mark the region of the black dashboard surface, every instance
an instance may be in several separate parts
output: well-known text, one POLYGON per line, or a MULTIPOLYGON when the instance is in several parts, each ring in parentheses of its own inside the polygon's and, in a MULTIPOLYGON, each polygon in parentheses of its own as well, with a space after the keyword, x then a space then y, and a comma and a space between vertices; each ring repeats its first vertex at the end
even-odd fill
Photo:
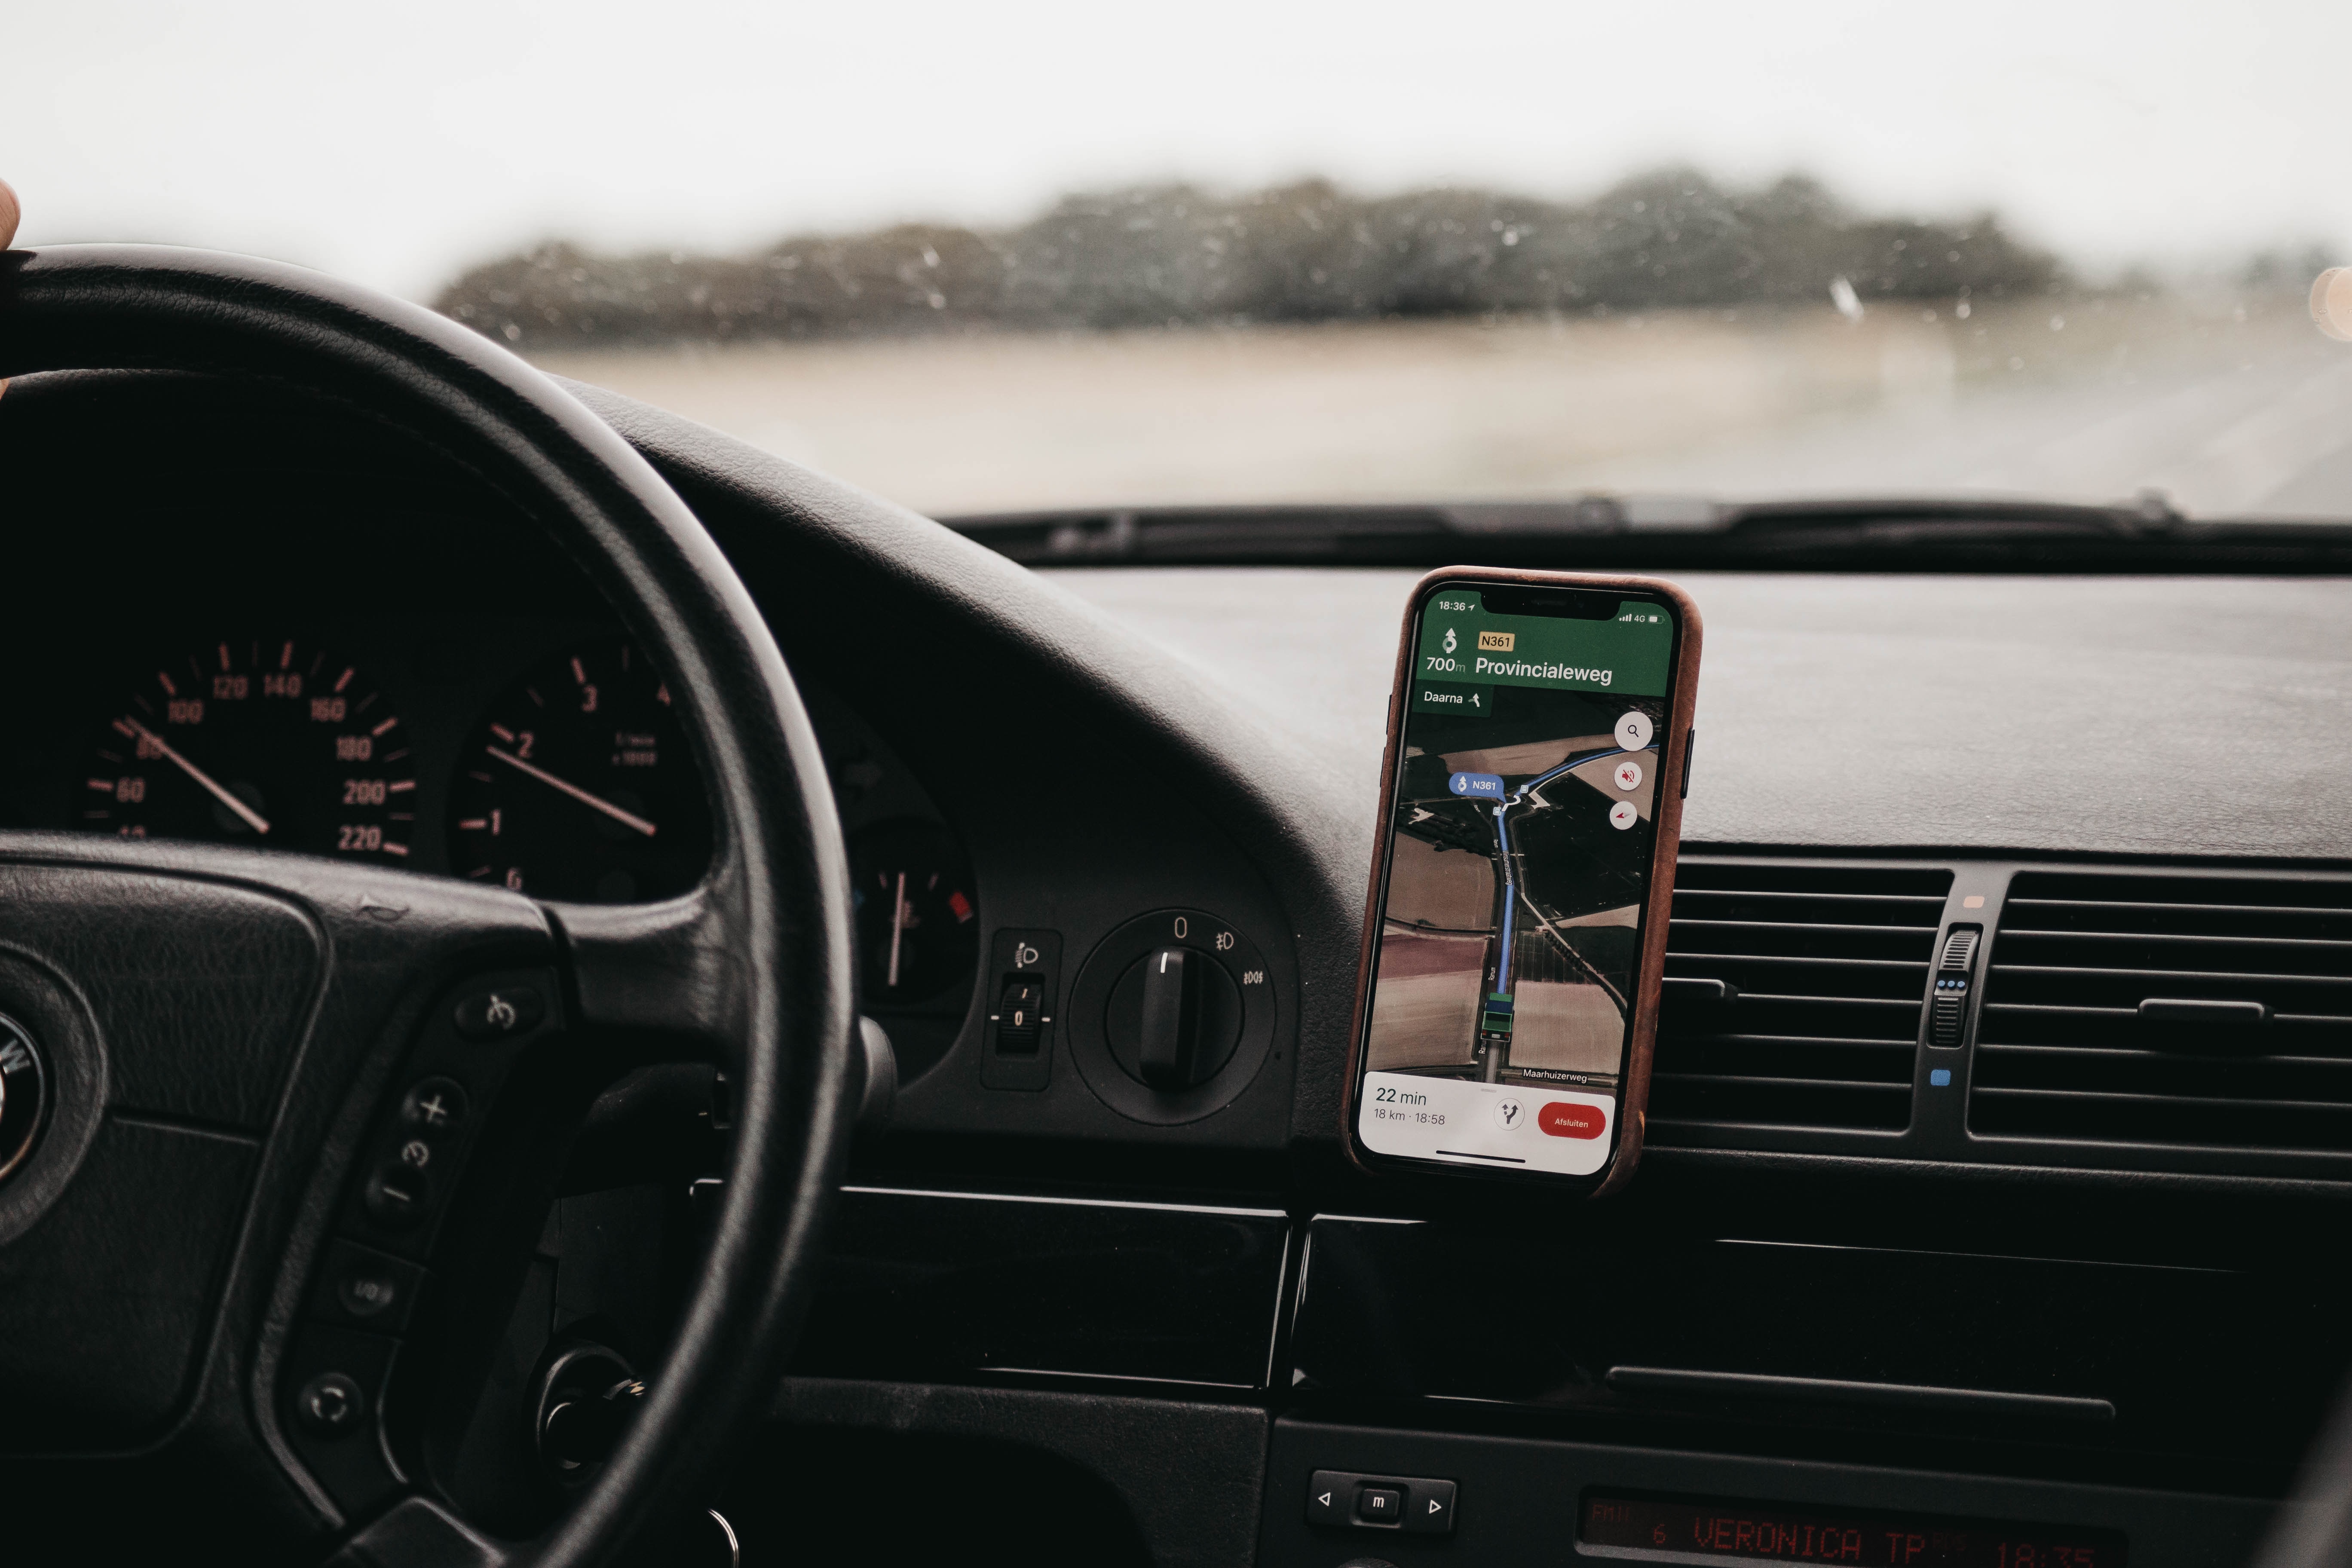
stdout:
MULTIPOLYGON (((1686 842, 1839 851, 1961 850, 2352 860, 2352 583, 2330 578, 1896 575, 1675 572, 1706 617, 1686 842)), ((1063 568, 1046 574, 1165 647, 1268 721, 1308 741, 1362 799, 1352 818, 1369 826, 1398 623, 1414 573, 1381 569, 1063 568)))

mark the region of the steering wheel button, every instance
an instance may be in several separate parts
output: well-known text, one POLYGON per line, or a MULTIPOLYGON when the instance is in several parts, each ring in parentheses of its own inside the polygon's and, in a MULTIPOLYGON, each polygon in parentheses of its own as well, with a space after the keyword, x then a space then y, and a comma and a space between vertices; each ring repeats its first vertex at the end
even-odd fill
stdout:
POLYGON ((402 1103, 401 1119, 406 1126, 428 1133, 442 1133, 455 1131, 463 1125, 470 1105, 466 1091, 455 1079, 445 1077, 427 1078, 411 1088, 402 1103))
POLYGON ((432 1195, 431 1182, 423 1171, 404 1163, 388 1163, 372 1174, 365 1191, 365 1206, 373 1217, 390 1229, 407 1229, 420 1221, 429 1206, 432 1195))
POLYGON ((537 988, 525 984, 485 989, 457 1002, 453 1020, 459 1034, 471 1040, 488 1040, 514 1037, 534 1029, 546 1016, 545 1002, 537 988))
POLYGON ((366 1412, 366 1395, 357 1382, 346 1373, 331 1371, 314 1377, 301 1388, 295 1399, 296 1415, 303 1426, 320 1436, 339 1437, 357 1428, 366 1412))
POLYGON ((311 1298, 311 1314, 316 1318, 363 1326, 376 1331, 398 1333, 407 1325, 425 1274, 416 1265, 347 1240, 331 1242, 311 1298))
POLYGON ((404 1289, 398 1279, 386 1271, 361 1268, 347 1273, 338 1281, 336 1289, 337 1300, 352 1317, 363 1319, 373 1318, 392 1310, 404 1297, 404 1289))

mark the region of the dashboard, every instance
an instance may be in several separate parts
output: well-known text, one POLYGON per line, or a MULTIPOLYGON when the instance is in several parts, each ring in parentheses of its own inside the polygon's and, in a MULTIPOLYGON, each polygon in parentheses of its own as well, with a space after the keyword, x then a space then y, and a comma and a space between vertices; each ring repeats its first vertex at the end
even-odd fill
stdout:
MULTIPOLYGON (((825 1489, 841 1521, 893 1517, 915 1466, 984 1518, 1017 1486, 1048 1520, 1106 1521, 1067 1561, 1502 1563, 1540 1556, 1759 1561, 1759 1530, 1937 1541, 1901 1560, 2146 1568, 2243 1559, 2352 1363, 2352 1269, 2324 1247, 2352 1188, 2347 666, 2342 583, 1690 574, 1710 632, 1668 977, 1649 1153, 1625 1195, 1580 1211, 1368 1181, 1339 1155, 1339 1117, 1387 673, 1406 574, 1381 571, 1027 572, 921 519, 621 399, 580 390, 679 488, 759 601, 811 710, 850 849, 863 1005, 892 1039, 902 1081, 890 1124, 855 1152, 827 1278, 768 1433, 724 1507, 753 1540, 862 1552, 871 1540, 777 1512, 782 1476, 825 1489), (1171 947, 1199 954, 1209 995, 1184 1039, 1141 1040, 1137 967, 1171 947), (1927 1000, 1949 931, 1983 937, 1948 1041, 1927 1000), (2141 1007, 2241 1018, 2258 992, 2265 1032, 2205 1050, 2141 1007), (1443 1531, 1392 1529, 1381 1509, 1438 1503, 1443 1531)), ((0 824, 288 845, 577 902, 645 902, 693 885, 711 833, 677 703, 584 576, 478 476, 362 414, 248 387, 141 377, 28 378, 0 399, 0 446, 27 530, 0 637, 0 824)), ((690 1266, 692 1169, 642 1174, 646 1123, 615 1120, 630 1174, 574 1169, 538 1254, 538 1337, 576 1331, 657 1355, 665 1287, 690 1266)))

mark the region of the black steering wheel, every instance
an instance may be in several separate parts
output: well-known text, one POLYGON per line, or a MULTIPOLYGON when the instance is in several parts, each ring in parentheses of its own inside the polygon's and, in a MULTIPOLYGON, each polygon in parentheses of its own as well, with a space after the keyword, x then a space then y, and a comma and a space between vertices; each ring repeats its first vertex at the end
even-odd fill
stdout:
MULTIPOLYGON (((422 437, 528 512, 585 573, 667 678, 712 799, 713 859, 694 893, 627 910, 540 903, 506 890, 290 854, 52 834, 0 832, 0 1115, 34 1105, 38 1136, 0 1180, 0 1380, 14 1413, 0 1457, 0 1512, 16 1531, 63 1508, 184 1509, 172 1535, 257 1560, 572 1565, 607 1562, 694 1496, 724 1444, 763 1410, 806 1295, 855 1112, 853 935, 845 853, 817 744, 775 642, 728 563, 675 493, 610 427, 521 360, 433 313, 300 269, 205 252, 96 246, 0 255, 0 377, 52 370, 162 370, 262 379, 306 390, 422 437), (434 1354, 488 1368, 499 1302, 510 1300, 552 1181, 535 1162, 552 1138, 529 1086, 685 1053, 715 1059, 730 1080, 735 1130, 710 1237, 668 1353, 600 1471, 520 1541, 502 1539, 377 1426, 434 1354), (320 1294, 326 1263, 349 1249, 433 1266, 444 1341, 383 1333, 320 1294), (117 1114, 123 1086, 159 1085, 194 1109, 181 1116, 117 1114), (207 1195, 226 1193, 226 1220, 206 1229, 207 1195)), ((82 1514, 85 1561, 105 1526, 82 1514)))

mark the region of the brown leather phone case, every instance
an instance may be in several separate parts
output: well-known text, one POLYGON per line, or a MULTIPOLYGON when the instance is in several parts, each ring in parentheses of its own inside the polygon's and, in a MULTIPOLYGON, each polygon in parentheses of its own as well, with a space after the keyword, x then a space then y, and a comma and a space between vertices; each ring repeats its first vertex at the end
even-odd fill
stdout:
POLYGON ((1394 830, 1392 821, 1417 613, 1429 593, 1441 584, 1488 584, 1627 591, 1671 603, 1680 622, 1672 677, 1668 722, 1661 738, 1654 843, 1619 1117, 1617 1146, 1588 1195, 1600 1196, 1624 1185, 1638 1163, 1643 1135, 1690 748, 1703 632, 1698 607, 1682 589, 1664 580, 1621 575, 1458 567, 1430 572, 1415 584, 1407 601, 1389 710, 1376 841, 1370 878, 1342 1105, 1342 1141, 1351 1161, 1365 1171, 1389 1174, 1404 1169, 1434 1175, 1540 1183, 1571 1192, 1584 1180, 1397 1162, 1364 1152, 1357 1136, 1362 1053, 1370 1015, 1384 883, 1394 830))

